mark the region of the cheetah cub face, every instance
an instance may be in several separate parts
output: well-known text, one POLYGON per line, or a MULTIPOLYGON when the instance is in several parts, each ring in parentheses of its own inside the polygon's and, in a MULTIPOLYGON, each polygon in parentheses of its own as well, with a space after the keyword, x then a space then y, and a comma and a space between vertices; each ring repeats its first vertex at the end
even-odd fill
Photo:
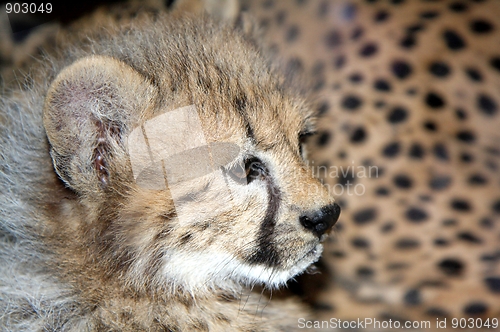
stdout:
POLYGON ((184 21, 181 34, 174 31, 166 36, 159 27, 147 32, 150 39, 161 33, 156 44, 146 45, 140 41, 144 34, 140 29, 111 37, 115 47, 109 47, 110 41, 95 41, 93 55, 85 54, 61 70, 51 83, 45 100, 44 123, 51 147, 51 154, 57 174, 78 196, 78 208, 62 209, 69 234, 85 251, 85 255, 71 258, 97 267, 103 276, 117 275, 132 287, 181 288, 193 293, 218 288, 224 289, 259 283, 272 287, 282 284, 317 260, 323 250, 320 241, 337 220, 340 209, 307 167, 301 155, 299 137, 312 131, 311 115, 302 99, 285 89, 278 74, 273 72, 252 44, 232 30, 216 27, 208 23, 203 28, 193 27, 184 21), (121 54, 130 44, 144 47, 131 55, 121 54))

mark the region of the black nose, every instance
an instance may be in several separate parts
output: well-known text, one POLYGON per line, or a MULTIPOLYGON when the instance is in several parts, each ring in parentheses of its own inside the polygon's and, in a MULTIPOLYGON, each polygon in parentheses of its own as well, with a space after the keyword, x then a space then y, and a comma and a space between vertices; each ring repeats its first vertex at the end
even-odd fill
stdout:
POLYGON ((320 210, 311 213, 307 213, 303 215, 299 218, 301 224, 307 229, 311 231, 319 237, 329 230, 337 221, 339 217, 340 213, 340 208, 338 204, 334 203, 334 204, 322 207, 320 210))

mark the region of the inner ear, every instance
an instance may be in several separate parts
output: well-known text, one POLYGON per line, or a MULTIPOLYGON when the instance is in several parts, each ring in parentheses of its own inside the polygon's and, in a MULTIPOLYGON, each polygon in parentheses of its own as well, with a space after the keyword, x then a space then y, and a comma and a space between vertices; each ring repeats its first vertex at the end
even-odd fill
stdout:
POLYGON ((91 56, 77 61, 60 72, 49 88, 45 100, 43 122, 51 147, 51 154, 56 172, 71 187, 81 193, 100 191, 108 186, 112 180, 127 164, 124 138, 146 115, 156 97, 156 90, 148 80, 127 64, 111 57, 91 56))
POLYGON ((119 141, 121 128, 119 124, 114 123, 110 122, 104 123, 105 122, 96 121, 97 135, 97 145, 94 150, 93 159, 94 166, 100 186, 103 188, 107 187, 109 183, 109 171, 107 157, 111 154, 111 150, 110 137, 112 141, 119 141))

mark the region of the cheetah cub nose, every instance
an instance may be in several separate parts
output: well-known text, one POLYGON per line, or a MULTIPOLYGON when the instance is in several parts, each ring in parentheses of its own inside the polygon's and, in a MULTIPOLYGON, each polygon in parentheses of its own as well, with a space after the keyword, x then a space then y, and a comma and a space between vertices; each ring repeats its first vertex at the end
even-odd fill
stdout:
POLYGON ((323 207, 320 210, 304 214, 299 219, 301 224, 307 229, 311 231, 319 237, 320 237, 329 230, 330 230, 337 221, 339 217, 341 209, 338 204, 334 203, 323 207))

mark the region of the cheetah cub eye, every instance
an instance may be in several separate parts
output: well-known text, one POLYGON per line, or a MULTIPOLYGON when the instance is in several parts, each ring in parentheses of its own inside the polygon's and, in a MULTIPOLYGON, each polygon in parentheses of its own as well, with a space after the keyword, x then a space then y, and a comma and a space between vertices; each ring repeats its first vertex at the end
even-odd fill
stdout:
POLYGON ((227 169, 224 169, 225 173, 229 175, 235 182, 240 184, 245 185, 249 184, 255 180, 262 180, 269 176, 269 172, 267 168, 264 164, 259 158, 253 157, 249 157, 242 163, 237 163, 227 169))

